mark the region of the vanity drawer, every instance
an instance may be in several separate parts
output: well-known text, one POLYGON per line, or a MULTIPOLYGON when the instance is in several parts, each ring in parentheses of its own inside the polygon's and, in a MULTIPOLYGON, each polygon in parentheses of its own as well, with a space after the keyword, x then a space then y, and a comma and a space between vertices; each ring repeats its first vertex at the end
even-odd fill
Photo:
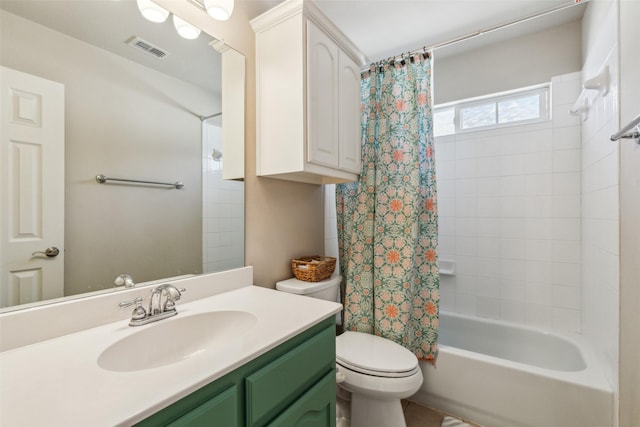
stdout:
POLYGON ((247 426, 264 425, 301 396, 313 385, 328 374, 333 374, 335 366, 335 329, 331 327, 325 329, 315 336, 252 374, 245 379, 246 409, 247 426))

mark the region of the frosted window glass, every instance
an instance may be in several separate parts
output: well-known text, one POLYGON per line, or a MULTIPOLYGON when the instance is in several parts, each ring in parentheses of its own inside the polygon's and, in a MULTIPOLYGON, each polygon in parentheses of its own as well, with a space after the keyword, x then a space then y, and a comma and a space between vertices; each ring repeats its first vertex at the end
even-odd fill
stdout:
POLYGON ((540 94, 536 94, 530 96, 502 101, 498 103, 498 109, 499 123, 506 123, 525 120, 535 119, 539 117, 540 113, 540 94))
POLYGON ((475 105, 462 108, 460 112, 461 114, 461 129, 467 129, 485 126, 494 125, 496 122, 496 102, 492 102, 487 104, 475 105))

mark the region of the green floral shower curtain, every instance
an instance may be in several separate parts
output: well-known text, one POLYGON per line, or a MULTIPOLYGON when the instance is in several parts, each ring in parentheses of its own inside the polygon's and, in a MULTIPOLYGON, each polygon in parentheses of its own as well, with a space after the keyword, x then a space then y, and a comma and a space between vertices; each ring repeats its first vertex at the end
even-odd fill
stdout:
POLYGON ((419 55, 413 58, 372 67, 361 83, 362 110, 363 166, 359 182, 336 186, 340 267, 343 278, 342 291, 344 307, 344 329, 375 334, 392 340, 412 350, 419 358, 434 361, 437 353, 439 278, 437 250, 437 221, 436 188, 430 89, 431 65, 428 55, 419 55))

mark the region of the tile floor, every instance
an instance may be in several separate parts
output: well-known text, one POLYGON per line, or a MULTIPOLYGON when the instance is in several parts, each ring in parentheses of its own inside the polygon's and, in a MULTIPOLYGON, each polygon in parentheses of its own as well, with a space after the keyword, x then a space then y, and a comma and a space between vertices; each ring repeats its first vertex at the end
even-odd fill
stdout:
MULTIPOLYGON (((445 414, 433 409, 425 407, 417 403, 406 400, 403 400, 403 408, 407 427, 441 427, 442 419, 448 414, 445 414)), ((471 426, 480 427, 474 424, 469 423, 471 426)))
POLYGON ((441 413, 429 408, 420 405, 416 403, 405 400, 403 403, 403 408, 407 427, 440 427, 444 414, 441 413))

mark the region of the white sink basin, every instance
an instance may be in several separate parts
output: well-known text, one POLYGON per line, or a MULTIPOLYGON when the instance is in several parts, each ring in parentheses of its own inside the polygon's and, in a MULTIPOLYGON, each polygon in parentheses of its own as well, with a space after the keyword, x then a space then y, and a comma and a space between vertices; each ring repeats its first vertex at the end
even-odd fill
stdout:
POLYGON ((155 368, 179 362, 198 355, 208 350, 222 349, 241 336, 257 324, 257 317, 249 312, 241 311, 213 311, 191 315, 182 316, 179 314, 172 318, 160 320, 155 323, 139 327, 139 331, 116 342, 104 350, 98 358, 98 365, 106 370, 123 372, 130 371, 137 371, 155 368))

